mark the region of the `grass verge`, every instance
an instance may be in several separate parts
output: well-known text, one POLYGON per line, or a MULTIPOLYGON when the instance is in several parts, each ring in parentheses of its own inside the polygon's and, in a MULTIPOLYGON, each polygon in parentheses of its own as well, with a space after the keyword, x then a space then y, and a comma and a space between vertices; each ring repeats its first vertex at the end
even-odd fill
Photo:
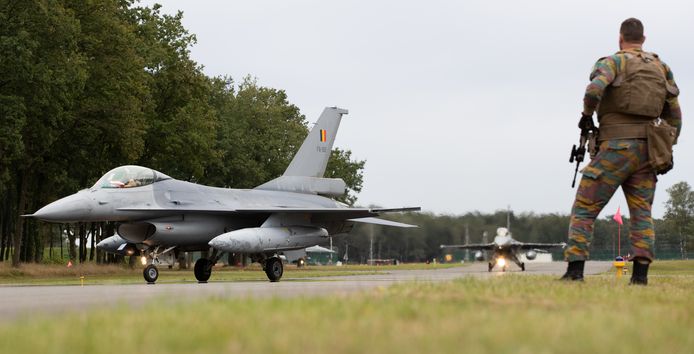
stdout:
POLYGON ((0 353, 111 353, 147 348, 166 353, 203 353, 212 352, 241 353, 277 352, 290 353, 567 353, 652 353, 690 353, 694 345, 694 310, 692 306, 694 283, 693 262, 676 262, 653 268, 656 275, 648 287, 628 286, 624 279, 617 280, 610 274, 588 277, 585 283, 577 284, 556 281, 554 276, 534 276, 513 274, 485 279, 467 278, 445 283, 406 283, 365 293, 326 297, 275 298, 268 299, 236 298, 212 298, 185 303, 162 298, 134 311, 125 304, 117 308, 99 309, 86 313, 44 318, 25 319, 9 324, 0 324, 0 353))

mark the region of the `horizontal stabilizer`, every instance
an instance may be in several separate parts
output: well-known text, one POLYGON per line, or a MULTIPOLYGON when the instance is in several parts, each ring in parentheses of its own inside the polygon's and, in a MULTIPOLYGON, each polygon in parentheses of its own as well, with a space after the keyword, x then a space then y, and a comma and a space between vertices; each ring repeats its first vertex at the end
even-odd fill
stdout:
POLYGON ((366 217, 364 218, 348 219, 351 221, 361 223, 374 224, 378 225, 398 227, 405 228, 416 228, 420 226, 403 223, 372 217, 366 217))
POLYGON ((300 176, 281 176, 255 188, 261 190, 281 191, 308 194, 316 194, 330 196, 342 196, 346 190, 346 184, 341 178, 324 178, 300 176))
POLYGON ((337 253, 336 251, 323 247, 316 245, 314 246, 308 247, 304 250, 307 252, 318 253, 326 253, 333 254, 337 253))

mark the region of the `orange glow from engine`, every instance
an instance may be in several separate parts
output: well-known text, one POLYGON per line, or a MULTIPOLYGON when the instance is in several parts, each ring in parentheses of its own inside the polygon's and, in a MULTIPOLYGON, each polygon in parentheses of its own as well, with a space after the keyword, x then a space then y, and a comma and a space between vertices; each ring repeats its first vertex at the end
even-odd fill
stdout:
POLYGON ((501 267, 504 267, 506 264, 506 262, 504 258, 498 258, 497 261, 497 265, 501 267))

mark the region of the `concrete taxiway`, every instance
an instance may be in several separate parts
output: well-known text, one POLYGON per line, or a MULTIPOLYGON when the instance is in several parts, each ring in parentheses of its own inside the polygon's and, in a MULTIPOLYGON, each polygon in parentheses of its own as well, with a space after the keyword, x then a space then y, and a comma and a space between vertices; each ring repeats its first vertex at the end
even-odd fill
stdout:
MULTIPOLYGON (((503 276, 507 274, 542 275, 560 275, 565 271, 566 263, 559 262, 528 264, 525 273, 513 266, 506 272, 487 272, 487 263, 477 263, 463 267, 429 270, 389 270, 379 274, 293 279, 284 277, 281 282, 273 283, 267 281, 249 282, 214 282, 214 275, 208 284, 188 283, 161 283, 157 284, 65 286, 0 286, 0 321, 6 321, 27 316, 85 311, 112 306, 140 306, 149 301, 160 299, 167 301, 186 301, 207 297, 239 298, 244 297, 269 297, 320 296, 350 293, 384 287, 401 282, 435 282, 446 281, 469 276, 485 278, 503 276)), ((602 262, 592 261, 586 263, 585 275, 604 273, 611 267, 611 262, 602 262)))

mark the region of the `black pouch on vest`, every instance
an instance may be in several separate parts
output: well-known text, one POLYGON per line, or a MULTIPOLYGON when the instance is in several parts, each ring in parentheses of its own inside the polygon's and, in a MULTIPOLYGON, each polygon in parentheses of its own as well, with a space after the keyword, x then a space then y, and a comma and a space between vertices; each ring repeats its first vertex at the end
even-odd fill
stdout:
POLYGON ((672 147, 676 137, 677 128, 671 126, 665 121, 659 118, 650 122, 646 128, 649 162, 652 167, 657 174, 665 174, 673 167, 673 152, 672 147))

